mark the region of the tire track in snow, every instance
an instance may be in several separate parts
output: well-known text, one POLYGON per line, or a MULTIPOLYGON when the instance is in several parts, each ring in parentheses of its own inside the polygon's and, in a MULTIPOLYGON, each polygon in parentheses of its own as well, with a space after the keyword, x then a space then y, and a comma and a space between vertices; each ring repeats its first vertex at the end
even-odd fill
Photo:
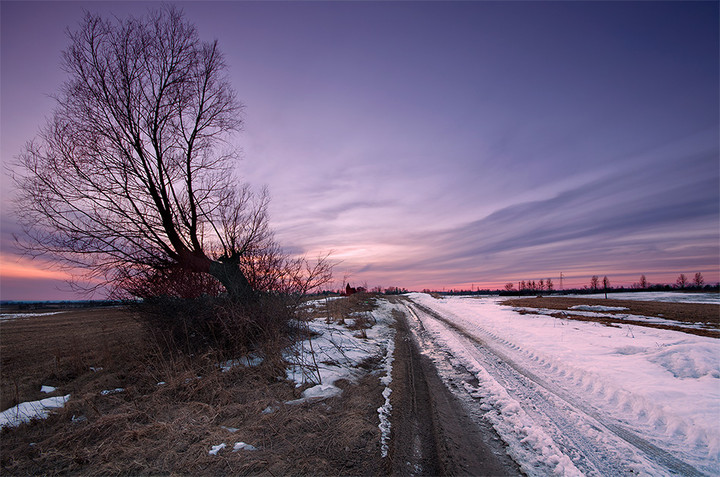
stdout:
MULTIPOLYGON (((512 395, 527 405, 525 410, 536 419, 542 421, 543 427, 556 428, 553 437, 572 459, 575 464, 585 472, 606 475, 614 475, 626 473, 630 470, 616 461, 609 461, 608 454, 616 453, 617 449, 599 448, 599 439, 583 433, 572 419, 583 421, 585 429, 593 429, 600 433, 610 433, 638 451, 648 459, 672 473, 693 476, 705 475, 696 469, 608 418, 580 401, 574 396, 517 363, 502 351, 488 345, 486 341, 431 309, 414 302, 410 307, 438 322, 454 333, 468 354, 512 395)), ((499 340, 490 333, 478 328, 492 340, 499 340)))

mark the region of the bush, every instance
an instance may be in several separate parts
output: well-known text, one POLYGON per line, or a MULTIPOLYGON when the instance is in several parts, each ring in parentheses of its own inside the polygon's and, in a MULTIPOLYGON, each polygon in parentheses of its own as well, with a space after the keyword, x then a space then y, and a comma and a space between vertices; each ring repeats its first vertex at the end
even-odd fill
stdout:
POLYGON ((276 353, 287 344, 294 331, 292 324, 293 310, 282 296, 263 295, 255 304, 248 306, 239 305, 224 297, 213 297, 205 295, 197 298, 159 297, 148 298, 136 305, 139 318, 158 347, 165 352, 185 354, 189 356, 214 353, 227 358, 240 356, 249 352, 276 353))

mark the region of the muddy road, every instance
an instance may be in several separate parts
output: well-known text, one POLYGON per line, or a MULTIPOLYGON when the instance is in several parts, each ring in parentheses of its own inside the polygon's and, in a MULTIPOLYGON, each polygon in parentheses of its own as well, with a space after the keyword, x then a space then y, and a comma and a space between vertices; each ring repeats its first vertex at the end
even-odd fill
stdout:
MULTIPOLYGON (((417 342, 409 327, 407 314, 396 313, 397 327, 393 373, 394 388, 391 397, 393 409, 393 446, 390 453, 393 475, 511 475, 521 475, 518 467, 508 456, 501 440, 488 423, 474 419, 460 401, 441 379, 432 361, 420 353, 417 342)), ((473 379, 469 373, 466 379, 471 383, 473 379)))

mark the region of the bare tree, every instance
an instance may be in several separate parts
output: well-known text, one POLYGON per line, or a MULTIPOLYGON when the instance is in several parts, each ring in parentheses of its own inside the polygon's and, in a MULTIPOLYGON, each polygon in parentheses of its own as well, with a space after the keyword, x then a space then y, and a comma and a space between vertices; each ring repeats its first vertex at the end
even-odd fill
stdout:
POLYGON ((69 77, 56 96, 57 106, 51 119, 35 141, 29 143, 19 158, 22 171, 14 177, 19 190, 18 211, 27 236, 21 242, 31 253, 49 254, 70 266, 86 268, 87 278, 115 284, 160 271, 178 268, 188 272, 213 275, 236 301, 250 301, 266 284, 250 283, 251 268, 267 251, 263 247, 274 247, 267 216, 268 193, 254 193, 248 185, 241 185, 234 172, 237 156, 229 150, 228 137, 241 127, 241 106, 227 79, 226 66, 216 42, 201 42, 193 25, 184 20, 182 12, 169 5, 142 18, 106 20, 88 13, 77 31, 69 33, 70 45, 63 55, 63 66, 69 77))
POLYGON ((697 272, 694 277, 693 282, 695 287, 700 288, 702 288, 704 284, 704 278, 701 272, 697 272))
POLYGON ((639 287, 642 289, 646 289, 648 286, 648 284, 645 274, 641 275, 639 283, 639 287))
POLYGON ((590 288, 593 290, 597 290, 599 286, 599 277, 595 275, 591 277, 591 281, 590 288))
POLYGON ((609 287, 610 289, 610 281, 608 277, 606 276, 604 276, 602 283, 603 283, 603 287, 605 295, 606 300, 607 298, 607 291, 609 287))
POLYGON ((551 278, 548 278, 546 281, 546 287, 548 291, 548 292, 552 292, 554 290, 554 286, 553 282, 551 278))
POLYGON ((508 292, 510 292, 514 291, 514 286, 513 282, 507 282, 505 286, 505 290, 508 292))
POLYGON ((681 289, 685 289, 687 286, 689 282, 686 275, 682 273, 678 276, 678 277, 676 281, 676 286, 681 289))

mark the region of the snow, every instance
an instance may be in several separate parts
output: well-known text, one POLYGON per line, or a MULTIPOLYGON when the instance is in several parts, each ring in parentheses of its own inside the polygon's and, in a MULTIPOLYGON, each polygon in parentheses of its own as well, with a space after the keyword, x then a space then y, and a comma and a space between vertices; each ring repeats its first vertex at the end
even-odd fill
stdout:
MULTIPOLYGON (((571 307, 572 312, 561 310, 538 308, 514 307, 513 310, 526 313, 548 315, 552 316, 559 315, 563 315, 567 316, 572 315, 600 318, 609 318, 633 322, 644 322, 650 324, 658 324, 672 326, 677 328, 700 329, 708 329, 713 330, 717 329, 714 323, 686 322, 671 320, 663 318, 631 314, 619 313, 615 312, 611 314, 592 311, 581 311, 576 307, 571 307)), ((613 307, 604 307, 608 309, 613 307)))
MULTIPOLYGON (((624 300, 655 301, 665 302, 690 303, 699 303, 720 304, 720 293, 715 293, 665 292, 620 292, 616 293, 608 293, 607 299, 624 300)), ((597 293, 595 294, 584 294, 578 295, 570 294, 562 296, 568 296, 586 298, 598 298, 605 299, 605 293, 597 293)))
MULTIPOLYGON (((259 450, 255 446, 248 444, 244 442, 240 441, 241 442, 236 442, 233 446, 232 452, 245 451, 254 451, 259 450)), ((211 448, 208 452, 209 455, 218 455, 219 452, 227 447, 228 444, 222 443, 217 445, 211 446, 211 448)))
POLYGON ((636 472, 642 475, 668 475, 686 468, 715 475, 720 472, 720 340, 673 331, 637 326, 609 327, 596 323, 575 321, 538 314, 521 314, 511 307, 501 306, 498 298, 466 299, 459 297, 436 299, 424 294, 410 294, 412 301, 432 310, 448 323, 410 307, 416 323, 420 323, 430 336, 423 347, 436 361, 444 351, 478 378, 479 386, 466 384, 465 388, 481 405, 485 416, 508 445, 508 451, 528 475, 598 473, 636 472), (567 428, 552 423, 554 419, 566 420, 567 428), (504 369, 495 361, 509 363, 504 369))
POLYGON ((294 404, 337 396, 342 391, 333 384, 340 379, 346 379, 352 382, 364 372, 357 368, 364 360, 377 356, 387 356, 390 347, 394 345, 394 330, 391 326, 394 321, 390 312, 395 306, 384 300, 379 300, 377 308, 371 312, 376 324, 371 328, 365 330, 366 338, 359 337, 358 332, 348 328, 349 323, 342 325, 335 323, 327 323, 324 316, 303 323, 307 328, 307 334, 313 338, 300 341, 290 352, 286 353, 286 358, 291 364, 286 371, 286 377, 295 382, 296 386, 313 385, 302 393, 302 398, 290 402, 294 404))
POLYGON ((104 390, 99 393, 104 396, 120 393, 125 391, 125 389, 123 388, 114 388, 116 389, 104 390))
POLYGON ((0 313, 0 321, 7 320, 23 318, 29 318, 41 316, 47 316, 56 314, 63 313, 62 311, 54 311, 56 312, 33 313, 0 313))
POLYGON ((251 445, 244 442, 236 442, 233 447, 233 452, 236 452, 242 450, 249 451, 253 451, 257 450, 257 448, 251 445))
POLYGON ((255 367, 260 365, 263 361, 263 357, 253 354, 251 354, 237 359, 231 360, 226 361, 220 364, 221 372, 227 372, 236 366, 251 367, 255 367))
POLYGON ((51 393, 56 391, 56 388, 52 386, 42 385, 41 388, 40 392, 45 393, 51 393))
MULTIPOLYGON (((287 378, 296 382, 297 386, 314 384, 303 391, 301 398, 285 403, 292 405, 323 399, 338 395, 343 391, 333 384, 340 379, 354 380, 363 373, 357 367, 365 360, 379 356, 383 358, 380 365, 381 383, 385 385, 383 392, 384 404, 377 409, 381 434, 381 456, 387 458, 391 427, 390 419, 392 408, 390 401, 395 332, 392 311, 405 307, 377 298, 376 307, 371 313, 375 324, 365 331, 366 338, 361 337, 356 330, 349 329, 353 320, 346 320, 346 324, 326 323, 324 315, 306 323, 308 335, 317 335, 311 339, 300 342, 285 358, 293 364, 287 368, 287 378)), ((325 300, 317 300, 305 305, 311 310, 325 300)), ((271 407, 264 411, 272 412, 271 407)))
POLYGON ((392 406, 390 401, 390 397, 392 390, 390 386, 392 382, 392 366, 394 359, 394 339, 387 340, 387 351, 382 366, 385 375, 381 379, 381 383, 385 385, 382 395, 385 400, 383 405, 377 409, 380 423, 378 427, 381 431, 381 457, 384 458, 388 456, 391 426, 390 417, 392 413, 392 406))
POLYGON ((51 397, 36 401, 29 402, 25 402, 4 411, 0 415, 0 428, 5 427, 16 427, 22 423, 26 423, 33 419, 42 419, 47 418, 51 410, 63 407, 70 397, 70 394, 62 396, 51 397))
POLYGON ((572 310, 597 311, 624 311, 629 309, 625 307, 611 307, 599 305, 578 305, 568 308, 572 310))
POLYGON ((210 451, 208 452, 210 456, 211 455, 217 455, 219 451, 225 448, 226 446, 226 444, 224 443, 220 443, 222 444, 212 446, 210 451))

